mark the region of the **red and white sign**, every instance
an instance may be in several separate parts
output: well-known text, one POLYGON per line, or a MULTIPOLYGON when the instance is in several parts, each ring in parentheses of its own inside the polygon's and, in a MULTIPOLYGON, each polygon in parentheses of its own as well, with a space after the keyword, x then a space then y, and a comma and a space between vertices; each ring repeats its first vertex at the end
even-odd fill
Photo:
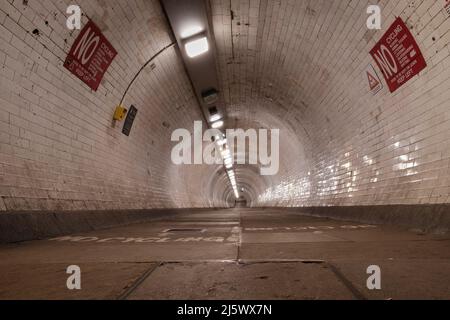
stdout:
POLYGON ((89 86, 92 90, 97 91, 102 79, 108 68, 117 54, 117 52, 103 35, 98 27, 91 21, 89 21, 73 44, 64 64, 65 68, 70 71, 89 86))
POLYGON ((379 77, 372 64, 369 64, 365 72, 365 75, 367 79, 369 86, 370 90, 374 95, 381 91, 383 89, 383 85, 379 77))
POLYGON ((427 65, 418 45, 410 31, 401 18, 397 18, 393 24, 382 38, 370 52, 372 56, 381 70, 387 82, 390 92, 394 92, 425 68, 427 65))

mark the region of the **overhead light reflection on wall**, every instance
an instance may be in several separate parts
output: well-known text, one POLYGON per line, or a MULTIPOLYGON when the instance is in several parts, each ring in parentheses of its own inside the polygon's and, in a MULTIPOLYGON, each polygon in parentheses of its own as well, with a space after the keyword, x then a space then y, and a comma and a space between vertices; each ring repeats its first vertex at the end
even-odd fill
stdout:
POLYGON ((202 32, 203 31, 202 27, 198 26, 192 26, 187 28, 181 33, 181 37, 184 39, 191 37, 202 32))

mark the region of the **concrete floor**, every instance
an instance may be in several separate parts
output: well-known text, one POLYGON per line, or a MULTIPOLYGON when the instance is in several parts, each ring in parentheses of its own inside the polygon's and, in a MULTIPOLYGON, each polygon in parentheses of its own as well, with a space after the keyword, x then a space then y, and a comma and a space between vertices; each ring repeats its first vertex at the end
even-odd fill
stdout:
POLYGON ((0 299, 450 299, 450 236, 428 235, 396 228, 297 216, 282 210, 269 209, 263 210, 236 209, 193 212, 162 221, 74 235, 68 237, 0 246, 0 299), (77 264, 81 269, 82 290, 71 291, 66 288, 66 267, 77 264), (369 291, 366 286, 367 268, 371 265, 381 266, 382 290, 369 291))

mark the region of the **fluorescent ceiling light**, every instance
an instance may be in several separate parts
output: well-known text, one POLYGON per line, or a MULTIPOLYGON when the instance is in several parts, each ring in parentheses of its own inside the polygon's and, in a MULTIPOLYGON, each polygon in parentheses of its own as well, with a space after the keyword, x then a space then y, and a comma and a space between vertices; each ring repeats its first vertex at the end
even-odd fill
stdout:
POLYGON ((203 37, 198 39, 190 41, 185 44, 186 54, 187 52, 188 57, 193 58, 201 55, 205 53, 209 50, 209 45, 207 37, 203 37))
POLYGON ((218 140, 217 143, 219 146, 223 146, 223 145, 227 144, 227 139, 221 139, 223 140, 218 140))
POLYGON ((221 154, 224 159, 229 158, 231 158, 231 153, 229 149, 224 149, 221 154))
POLYGON ((214 129, 218 129, 222 127, 224 124, 224 122, 222 121, 217 121, 216 123, 215 121, 212 125, 213 130, 214 129))
POLYGON ((211 116, 210 120, 211 122, 215 122, 221 119, 222 118, 221 115, 213 115, 215 116, 211 116))

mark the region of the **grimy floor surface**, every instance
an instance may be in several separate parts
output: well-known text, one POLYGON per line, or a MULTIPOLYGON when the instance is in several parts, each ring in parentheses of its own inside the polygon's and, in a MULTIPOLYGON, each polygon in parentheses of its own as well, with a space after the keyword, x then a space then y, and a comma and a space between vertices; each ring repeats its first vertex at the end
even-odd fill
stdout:
POLYGON ((450 236, 427 235, 396 228, 314 218, 289 214, 282 210, 267 210, 233 209, 235 210, 195 211, 170 219, 53 239, 0 246, 0 299, 450 299, 450 236), (66 285, 67 277, 66 270, 69 265, 78 265, 81 269, 81 290, 69 291, 66 285), (367 267, 377 264, 381 269, 381 290, 367 290, 367 267))

